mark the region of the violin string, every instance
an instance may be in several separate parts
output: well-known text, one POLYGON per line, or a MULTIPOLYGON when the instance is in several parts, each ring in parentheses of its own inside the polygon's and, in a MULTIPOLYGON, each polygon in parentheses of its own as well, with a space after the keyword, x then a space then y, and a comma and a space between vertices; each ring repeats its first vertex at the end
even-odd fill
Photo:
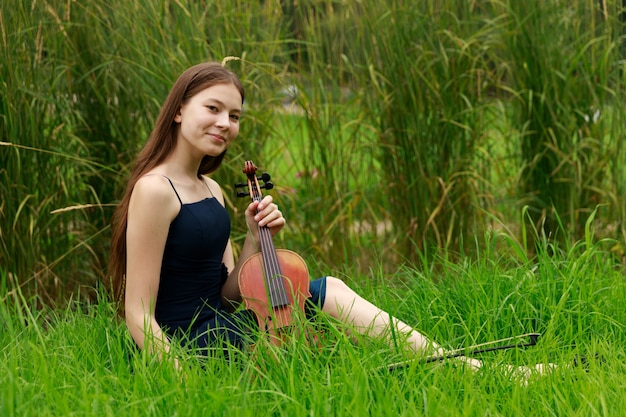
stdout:
MULTIPOLYGON (((282 276, 275 251, 272 248, 272 238, 269 228, 264 226, 259 228, 259 235, 264 262, 264 270, 266 277, 266 281, 268 284, 268 290, 272 306, 287 304, 284 287, 282 280, 282 276), (280 284, 283 284, 283 288, 281 289, 280 284)), ((253 174, 254 180, 253 195, 255 201, 261 201, 261 194, 259 190, 258 180, 253 174)))
POLYGON ((263 227, 263 234, 266 248, 265 252, 266 256, 265 258, 269 265, 267 269, 268 277, 274 296, 274 306, 287 304, 288 301, 285 296, 284 283, 282 280, 282 273, 276 252, 274 248, 270 231, 268 227, 263 227))
MULTIPOLYGON (((271 273, 271 266, 267 260, 267 256, 268 252, 267 245, 266 234, 264 229, 262 226, 258 226, 260 243, 263 262, 263 271, 265 276, 265 280, 268 285, 268 289, 270 301, 271 306, 275 306, 276 302, 275 290, 273 284, 269 278, 271 273)), ((250 182, 253 186, 253 197, 254 201, 261 202, 261 197, 260 192, 258 188, 258 182, 255 176, 251 177, 255 180, 250 182)))
MULTIPOLYGON (((275 282, 273 278, 275 275, 275 265, 271 255, 271 251, 269 247, 268 234, 269 230, 263 226, 260 230, 262 242, 264 256, 263 257, 265 265, 264 269, 269 289, 272 307, 276 306, 279 302, 278 297, 278 289, 275 282)), ((270 235, 269 239, 271 239, 270 235)))
MULTIPOLYGON (((243 172, 248 172, 248 180, 250 192, 253 201, 257 202, 261 201, 260 192, 258 189, 258 182, 254 174, 255 170, 250 166, 250 162, 246 160, 246 168, 243 172)), ((266 251, 266 245, 262 226, 258 226, 259 237, 260 241, 261 248, 261 252, 263 255, 266 251)), ((271 305, 274 305, 274 295, 271 286, 268 285, 267 292, 268 290, 271 305)), ((262 268, 266 283, 267 281, 267 274, 268 274, 266 262, 263 261, 263 268, 262 268)), ((258 209, 256 212, 258 213, 258 209)))
POLYGON ((285 297, 284 283, 282 279, 282 275, 276 252, 271 246, 272 244, 272 240, 270 232, 268 228, 265 228, 265 233, 267 245, 269 249, 267 252, 268 254, 267 260, 270 264, 269 271, 270 276, 269 278, 276 297, 276 305, 284 305, 288 302, 285 297))
MULTIPOLYGON (((270 306, 273 307, 277 304, 276 296, 277 292, 272 279, 272 262, 268 260, 269 251, 267 237, 269 230, 264 227, 258 226, 260 245, 261 243, 261 251, 263 262, 263 267, 264 279, 267 284, 267 290, 269 294, 270 306)), ((259 202, 263 199, 260 191, 260 186, 256 174, 256 166, 250 161, 246 161, 244 172, 247 173, 250 193, 253 201, 259 202)))

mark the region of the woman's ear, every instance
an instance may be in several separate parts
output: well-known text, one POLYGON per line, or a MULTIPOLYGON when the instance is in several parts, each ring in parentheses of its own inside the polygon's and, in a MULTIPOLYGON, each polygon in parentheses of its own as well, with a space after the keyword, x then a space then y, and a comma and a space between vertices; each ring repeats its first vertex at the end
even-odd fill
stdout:
POLYGON ((182 119, 181 109, 179 109, 176 114, 174 120, 174 122, 179 123, 181 123, 182 119))

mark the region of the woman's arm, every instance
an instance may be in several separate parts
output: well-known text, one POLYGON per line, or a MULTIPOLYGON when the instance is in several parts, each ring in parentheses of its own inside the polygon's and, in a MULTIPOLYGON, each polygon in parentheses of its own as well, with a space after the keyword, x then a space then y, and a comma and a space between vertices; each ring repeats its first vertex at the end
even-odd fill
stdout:
POLYGON ((170 224, 180 210, 180 205, 166 179, 160 176, 150 175, 142 178, 136 183, 131 196, 128 215, 128 223, 126 235, 127 245, 127 260, 125 298, 125 317, 127 326, 134 340, 141 349, 146 348, 160 356, 169 351, 169 341, 155 319, 155 307, 159 285, 162 259, 170 224))

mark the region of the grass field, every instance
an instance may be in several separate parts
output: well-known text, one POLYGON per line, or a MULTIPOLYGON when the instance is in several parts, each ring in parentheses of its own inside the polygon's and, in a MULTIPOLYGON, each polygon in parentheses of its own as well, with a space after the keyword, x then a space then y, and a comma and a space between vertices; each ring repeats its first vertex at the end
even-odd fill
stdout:
MULTIPOLYGON (((459 348, 529 332, 542 333, 537 346, 483 354, 486 367, 476 372, 450 362, 431 364, 413 362, 406 368, 389 372, 383 366, 408 357, 400 340, 393 344, 364 338, 350 339, 339 325, 322 316, 315 325, 322 328, 320 344, 313 347, 294 336, 281 351, 259 343, 255 352, 231 352, 231 362, 220 355, 200 362, 190 353, 179 352, 183 371, 176 372, 169 362, 159 363, 131 349, 130 339, 105 296, 91 304, 73 303, 64 312, 35 306, 34 302, 8 290, 7 276, 2 276, 0 320, 0 416, 77 416, 81 415, 142 416, 260 416, 370 415, 375 416, 421 415, 438 416, 455 415, 612 416, 626 415, 626 283, 623 272, 602 243, 579 242, 566 250, 545 247, 534 260, 511 261, 488 249, 475 261, 451 263, 443 260, 419 270, 405 265, 389 277, 373 270, 370 276, 351 276, 352 270, 333 271, 374 302, 418 328, 446 347, 459 348), (557 363, 561 367, 549 376, 532 376, 527 384, 510 377, 503 364, 531 365, 545 362, 557 363), (585 366, 570 366, 584 356, 585 366), (263 359, 275 356, 279 361, 263 359)), ((313 270, 322 270, 323 265, 313 265, 313 270)))
POLYGON ((0 416, 367 416, 626 416, 626 204, 626 156, 623 129, 625 80, 623 2, 515 0, 474 1, 430 0, 421 2, 346 0, 260 2, 165 0, 8 1, 0 3, 0 236, 0 416), (223 186, 232 221, 235 251, 248 230, 241 213, 247 201, 235 201, 232 184, 245 179, 240 172, 246 158, 271 174, 277 187, 272 192, 290 223, 275 241, 302 254, 314 276, 335 274, 383 309, 411 324, 448 349, 456 349, 532 332, 542 333, 535 347, 482 354, 486 366, 476 373, 452 361, 430 364, 417 361, 391 373, 384 365, 411 358, 400 340, 353 339, 334 321, 320 315, 314 329, 321 329, 319 345, 311 346, 295 335, 280 351, 259 342, 256 350, 223 354, 204 360, 175 348, 182 370, 137 352, 109 300, 94 284, 106 278, 111 217, 135 154, 148 135, 172 81, 189 64, 225 58, 246 86, 246 109, 241 133, 215 177, 223 186), (548 362, 561 366, 552 374, 520 381, 506 373, 506 364, 531 365, 548 362))

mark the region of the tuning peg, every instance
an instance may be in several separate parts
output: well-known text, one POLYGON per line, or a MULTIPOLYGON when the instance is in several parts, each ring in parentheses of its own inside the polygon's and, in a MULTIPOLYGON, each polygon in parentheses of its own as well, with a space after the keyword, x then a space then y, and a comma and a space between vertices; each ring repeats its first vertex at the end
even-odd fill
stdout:
POLYGON ((265 182, 269 181, 271 178, 271 177, 268 172, 263 172, 261 176, 257 177, 258 180, 265 182))
POLYGON ((272 182, 266 181, 260 188, 266 189, 269 190, 274 188, 274 184, 272 182))
POLYGON ((236 193, 236 197, 245 197, 250 195, 250 193, 248 192, 239 191, 236 193))
POLYGON ((235 183, 234 186, 236 188, 242 188, 247 186, 249 184, 245 183, 235 183))

